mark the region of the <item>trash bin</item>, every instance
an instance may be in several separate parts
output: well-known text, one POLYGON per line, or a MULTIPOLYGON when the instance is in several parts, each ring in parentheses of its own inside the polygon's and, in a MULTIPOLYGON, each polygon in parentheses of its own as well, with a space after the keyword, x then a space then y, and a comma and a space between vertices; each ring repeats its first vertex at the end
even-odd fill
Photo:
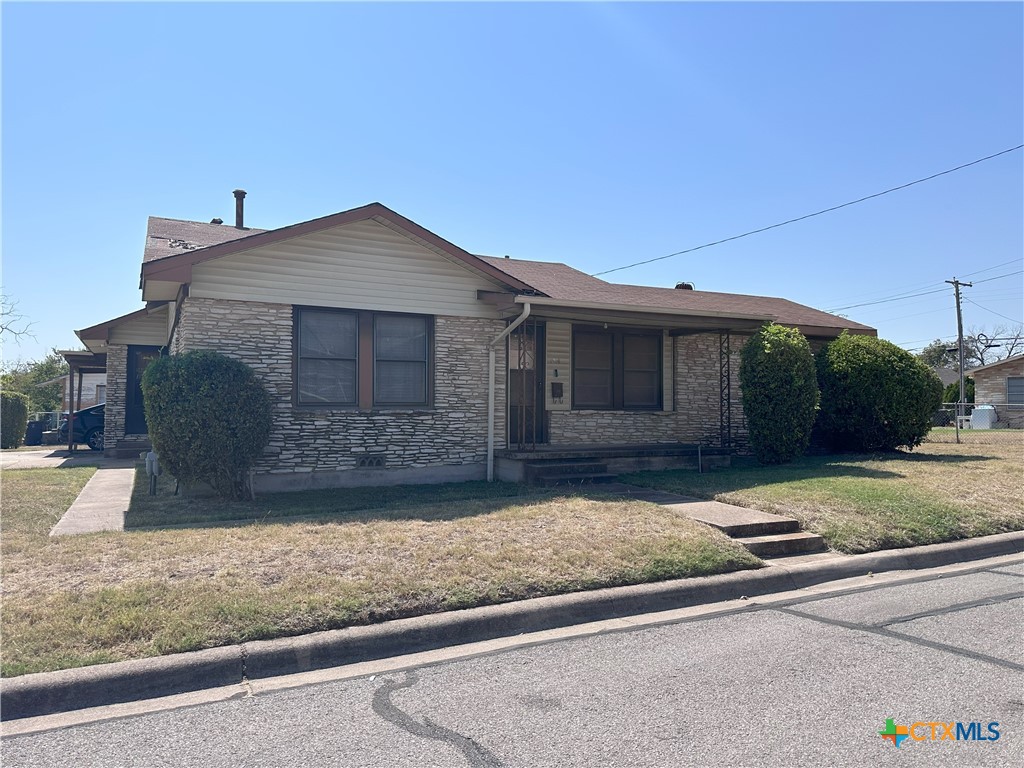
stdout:
POLYGON ((993 428, 997 421, 998 417, 995 406, 987 404, 976 406, 971 415, 971 429, 989 429, 993 428))
POLYGON ((41 421, 29 421, 27 424, 24 444, 34 446, 42 444, 42 435, 44 430, 45 422, 41 421))

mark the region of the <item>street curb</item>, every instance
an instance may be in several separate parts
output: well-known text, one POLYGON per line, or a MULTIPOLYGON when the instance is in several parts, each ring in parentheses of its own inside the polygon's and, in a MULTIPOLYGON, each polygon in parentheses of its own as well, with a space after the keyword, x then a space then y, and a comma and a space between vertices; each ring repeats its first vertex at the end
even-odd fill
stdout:
POLYGON ((799 589, 831 581, 887 571, 922 569, 1024 552, 1024 530, 949 543, 864 554, 793 566, 770 566, 759 570, 581 592, 321 632, 295 637, 253 642, 174 655, 21 676, 0 681, 0 719, 10 720, 158 697, 235 684, 250 680, 298 673, 509 636, 646 613, 651 613, 799 589))

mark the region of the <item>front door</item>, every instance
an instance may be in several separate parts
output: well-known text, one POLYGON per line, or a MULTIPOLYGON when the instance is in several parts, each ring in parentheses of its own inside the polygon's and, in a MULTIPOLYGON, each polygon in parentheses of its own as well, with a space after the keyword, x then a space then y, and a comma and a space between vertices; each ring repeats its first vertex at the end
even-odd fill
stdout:
POLYGON ((544 397, 544 371, 545 349, 544 324, 527 321, 509 336, 509 385, 508 390, 509 446, 513 448, 528 449, 546 441, 544 397))
POLYGON ((160 356, 161 348, 156 346, 134 345, 128 345, 126 396, 125 434, 136 435, 142 435, 147 434, 147 428, 141 386, 142 375, 149 364, 160 356))

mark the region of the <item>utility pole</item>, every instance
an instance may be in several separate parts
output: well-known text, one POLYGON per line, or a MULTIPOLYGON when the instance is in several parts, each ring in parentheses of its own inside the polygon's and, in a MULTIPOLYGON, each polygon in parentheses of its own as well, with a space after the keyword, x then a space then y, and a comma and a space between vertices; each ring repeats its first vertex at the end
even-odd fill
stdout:
POLYGON ((965 397, 964 364, 964 345, 960 286, 973 287, 972 283, 965 283, 957 280, 954 276, 953 280, 944 281, 954 286, 956 304, 958 335, 959 386, 959 392, 956 419, 956 442, 960 444, 960 427, 963 416, 965 397))

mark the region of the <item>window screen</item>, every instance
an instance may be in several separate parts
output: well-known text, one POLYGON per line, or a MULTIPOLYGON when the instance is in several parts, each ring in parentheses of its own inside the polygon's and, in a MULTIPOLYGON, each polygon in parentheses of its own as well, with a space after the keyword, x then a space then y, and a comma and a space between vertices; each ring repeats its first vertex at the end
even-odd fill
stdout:
POLYGON ((298 369, 298 401, 303 404, 322 404, 355 405, 357 401, 358 318, 354 313, 307 311, 301 311, 299 322, 298 369))

